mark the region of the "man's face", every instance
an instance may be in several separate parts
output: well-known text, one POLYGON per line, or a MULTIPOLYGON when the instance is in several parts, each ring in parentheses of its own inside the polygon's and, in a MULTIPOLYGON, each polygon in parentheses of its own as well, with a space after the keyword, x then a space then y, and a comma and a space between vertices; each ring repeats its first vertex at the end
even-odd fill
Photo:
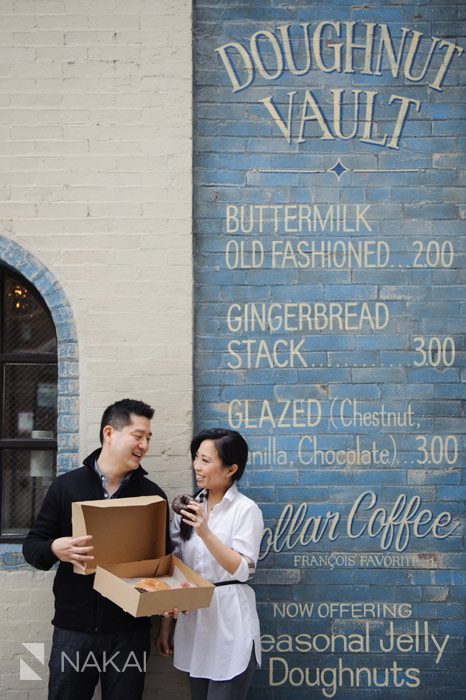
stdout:
POLYGON ((148 450, 151 436, 152 436, 150 422, 148 418, 131 414, 131 423, 118 430, 111 426, 104 427, 104 439, 108 447, 109 454, 115 467, 116 467, 122 472, 127 472, 135 470, 148 450))

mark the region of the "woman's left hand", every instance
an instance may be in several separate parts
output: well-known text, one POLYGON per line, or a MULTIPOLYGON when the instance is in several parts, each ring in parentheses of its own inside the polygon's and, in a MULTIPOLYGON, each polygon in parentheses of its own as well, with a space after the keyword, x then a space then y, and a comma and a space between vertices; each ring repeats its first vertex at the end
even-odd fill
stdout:
POLYGON ((183 516, 183 521, 194 528, 199 536, 202 537, 209 531, 207 525, 207 515, 203 505, 193 500, 191 500, 188 507, 190 509, 182 509, 181 513, 183 516))

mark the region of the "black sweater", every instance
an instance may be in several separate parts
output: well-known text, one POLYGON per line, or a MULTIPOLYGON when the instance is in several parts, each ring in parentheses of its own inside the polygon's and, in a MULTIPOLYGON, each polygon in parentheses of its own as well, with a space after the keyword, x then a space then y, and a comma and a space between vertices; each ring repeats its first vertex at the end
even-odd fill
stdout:
MULTIPOLYGON (((100 480, 94 469, 95 462, 101 451, 97 450, 84 460, 84 466, 57 477, 50 486, 38 515, 23 545, 23 553, 27 562, 38 569, 48 570, 58 561, 51 549, 52 542, 58 537, 72 536, 71 505, 73 501, 94 500, 102 499, 104 495, 100 480)), ((72 564, 60 562, 54 579, 53 590, 55 598, 55 613, 52 623, 59 628, 85 632, 118 632, 150 623, 150 618, 135 618, 98 593, 93 589, 94 575, 74 574, 72 564)), ((165 493, 153 482, 146 478, 147 473, 140 465, 131 475, 118 493, 117 497, 129 497, 155 495, 166 499, 165 493)), ((167 507, 166 542, 166 553, 170 552, 168 513, 167 507)))

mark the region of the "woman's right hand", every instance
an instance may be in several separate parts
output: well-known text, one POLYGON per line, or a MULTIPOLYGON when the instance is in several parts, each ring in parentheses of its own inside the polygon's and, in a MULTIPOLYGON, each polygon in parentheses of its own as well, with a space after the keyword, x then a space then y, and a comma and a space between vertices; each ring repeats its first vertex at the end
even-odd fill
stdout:
POLYGON ((172 628, 173 626, 172 619, 168 617, 162 617, 160 624, 159 634, 156 640, 156 647, 157 653, 161 656, 168 657, 173 654, 172 635, 172 628))

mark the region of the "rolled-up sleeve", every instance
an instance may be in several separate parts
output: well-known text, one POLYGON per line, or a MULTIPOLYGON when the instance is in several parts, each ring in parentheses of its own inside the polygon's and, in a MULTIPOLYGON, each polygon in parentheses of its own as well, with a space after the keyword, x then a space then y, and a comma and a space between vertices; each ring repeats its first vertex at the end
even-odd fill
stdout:
POLYGON ((258 506, 251 501, 247 504, 247 508, 241 510, 238 514, 232 544, 232 548, 241 555, 241 561, 237 569, 233 574, 233 578, 242 581, 246 581, 254 574, 260 548, 261 541, 264 529, 263 516, 258 506))

